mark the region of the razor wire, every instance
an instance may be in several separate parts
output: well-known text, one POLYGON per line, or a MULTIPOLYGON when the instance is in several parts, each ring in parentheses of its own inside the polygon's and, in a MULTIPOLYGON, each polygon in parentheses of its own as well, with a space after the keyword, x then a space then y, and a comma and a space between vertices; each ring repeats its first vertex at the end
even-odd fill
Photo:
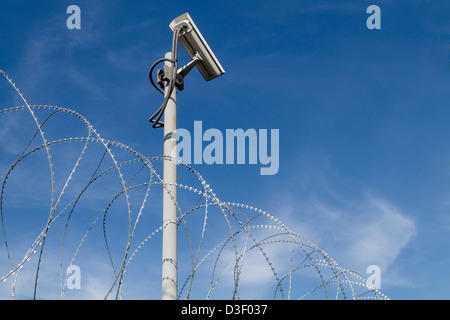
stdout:
MULTIPOLYGON (((53 271, 56 262, 59 275, 58 298, 66 299, 69 277, 66 270, 76 264, 83 252, 91 245, 90 238, 96 238, 95 250, 103 250, 95 256, 98 261, 103 253, 109 271, 108 279, 102 280, 104 287, 103 299, 126 299, 133 286, 136 269, 130 270, 140 256, 151 255, 144 264, 161 265, 160 236, 165 226, 161 222, 161 191, 168 186, 159 173, 163 160, 176 161, 184 183, 176 183, 179 194, 176 206, 178 214, 177 223, 179 231, 179 272, 178 299, 246 299, 251 298, 294 299, 389 299, 386 295, 374 287, 360 274, 341 267, 331 256, 305 237, 289 228, 274 214, 246 204, 222 201, 198 171, 186 164, 167 156, 146 156, 120 142, 103 139, 87 119, 75 111, 67 108, 45 105, 30 105, 16 85, 6 73, 0 72, 25 105, 0 110, 0 118, 25 111, 33 125, 29 136, 25 135, 21 150, 12 156, 12 163, 0 163, 6 170, 1 172, 0 211, 4 252, 7 262, 0 261, 0 290, 10 283, 10 298, 15 299, 20 287, 33 287, 27 298, 40 298, 39 288, 45 280, 41 275, 47 267, 53 271), (23 243, 25 237, 15 236, 19 228, 9 229, 8 224, 20 223, 21 211, 32 212, 32 220, 44 214, 47 218, 42 226, 32 224, 35 230, 22 252, 11 241, 23 243), (59 122, 63 116, 83 128, 83 135, 76 137, 64 137, 60 130, 55 134, 47 134, 47 129, 59 122), (21 199, 21 195, 31 182, 21 189, 20 185, 32 179, 33 174, 45 171, 48 166, 48 177, 36 182, 36 194, 50 188, 49 195, 21 199), (60 251, 57 263, 51 256, 58 246, 60 251), (20 276, 25 268, 29 271, 19 286, 20 276), (66 153, 57 150, 62 146, 69 146, 66 153), (96 247, 100 238, 103 243, 101 249, 96 247), (73 153, 71 161, 66 160, 69 153, 73 153), (126 223, 116 223, 121 217, 126 223), (85 227, 80 227, 82 219, 85 227)), ((157 283, 159 274, 145 274, 157 283)), ((159 292, 161 286, 153 286, 150 290, 159 292)), ((0 147, 7 139, 0 135, 0 147)))

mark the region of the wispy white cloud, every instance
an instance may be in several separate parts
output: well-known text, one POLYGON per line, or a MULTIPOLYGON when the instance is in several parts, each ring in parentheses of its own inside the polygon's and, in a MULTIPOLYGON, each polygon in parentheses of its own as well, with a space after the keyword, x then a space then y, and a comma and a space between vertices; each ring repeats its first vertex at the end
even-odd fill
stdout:
POLYGON ((357 221, 349 231, 349 235, 353 238, 353 243, 348 249, 347 254, 349 259, 353 258, 358 265, 365 265, 376 264, 380 266, 382 270, 387 270, 394 262, 403 248, 405 248, 415 234, 416 230, 415 222, 393 205, 382 199, 377 199, 370 197, 364 203, 366 212, 364 215, 364 221, 357 221))
POLYGON ((19 114, 14 113, 10 112, 7 116, 3 114, 0 120, 0 141, 3 141, 0 145, 1 149, 9 154, 17 154, 21 152, 22 145, 19 143, 20 139, 18 133, 22 128, 21 124, 27 115, 19 114))
POLYGON ((332 188, 329 183, 324 189, 331 191, 325 193, 313 192, 303 198, 294 198, 290 196, 276 197, 284 200, 274 211, 290 229, 303 235, 328 253, 344 268, 356 271, 364 275, 368 266, 373 265, 378 265, 383 273, 384 284, 399 285, 409 285, 409 280, 402 276, 396 264, 396 260, 404 249, 410 244, 417 232, 416 223, 414 219, 383 197, 368 193, 358 198, 353 195, 349 195, 332 188))
MULTIPOLYGON (((80 89, 86 89, 89 94, 94 94, 99 95, 98 87, 77 72, 71 64, 71 61, 78 61, 76 58, 80 51, 84 54, 103 38, 105 29, 100 22, 105 21, 109 10, 113 5, 113 1, 107 5, 95 2, 83 7, 82 10, 82 21, 81 30, 68 30, 65 23, 65 16, 70 17, 63 11, 53 11, 43 16, 35 22, 36 26, 31 26, 23 44, 23 51, 20 58, 20 64, 17 72, 14 72, 14 77, 19 78, 22 73, 21 90, 26 92, 27 96, 31 96, 34 90, 42 91, 42 79, 46 78, 46 84, 50 83, 52 78, 62 79, 61 74, 63 74, 66 81, 73 81, 80 85, 80 89)), ((104 96, 101 92, 99 96, 104 96)))
POLYGON ((88 93, 89 97, 92 99, 104 101, 108 99, 108 95, 101 87, 98 82, 84 75, 79 69, 68 66, 65 71, 65 76, 69 79, 71 83, 78 85, 81 90, 81 92, 88 93))

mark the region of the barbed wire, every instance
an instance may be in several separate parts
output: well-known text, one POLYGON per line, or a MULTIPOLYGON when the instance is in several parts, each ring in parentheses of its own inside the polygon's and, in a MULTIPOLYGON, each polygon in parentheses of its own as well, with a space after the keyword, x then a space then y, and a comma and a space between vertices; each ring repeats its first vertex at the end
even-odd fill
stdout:
MULTIPOLYGON (((246 204, 221 201, 198 171, 186 164, 167 156, 146 156, 123 143, 102 138, 89 121, 77 112, 67 108, 45 105, 30 105, 8 75, 0 70, 1 74, 25 104, 0 110, 0 118, 27 110, 35 128, 28 137, 22 131, 30 126, 21 125, 14 133, 24 138, 23 149, 13 156, 12 164, 6 164, 1 176, 0 215, 7 266, 0 264, 0 290, 10 280, 11 285, 10 296, 15 299, 20 274, 26 265, 34 270, 33 291, 32 298, 38 298, 38 286, 50 233, 52 242, 49 251, 60 245, 59 263, 59 298, 66 299, 69 274, 65 271, 78 261, 90 238, 99 239, 95 227, 100 224, 110 275, 104 282, 108 287, 102 296, 106 299, 124 299, 124 286, 133 275, 125 277, 133 261, 148 251, 152 256, 146 263, 161 264, 158 238, 165 227, 161 222, 160 209, 162 189, 170 190, 159 174, 162 161, 167 160, 176 162, 186 182, 175 184, 180 193, 175 203, 178 213, 177 222, 180 238, 179 279, 178 299, 249 298, 250 294, 255 298, 292 299, 387 299, 386 295, 370 285, 362 275, 342 268, 324 251, 304 236, 291 230, 274 214, 246 204), (34 213, 33 222, 44 213, 48 216, 43 226, 36 225, 37 235, 26 245, 25 254, 17 260, 17 246, 11 247, 12 234, 20 232, 20 211, 22 207, 34 213), (76 137, 60 137, 67 133, 52 129, 62 116, 68 116, 69 120, 82 125, 83 133, 76 137), (36 183, 37 201, 13 183, 31 186, 32 175, 42 175, 48 165, 49 179, 42 178, 36 183), (59 147, 81 143, 81 151, 69 146, 67 152, 57 151, 59 147), (50 184, 49 204, 41 194, 46 189, 46 183, 50 184), (90 222, 81 228, 74 219, 78 217, 90 222), (19 223, 19 228, 8 229, 8 223, 19 223), (45 155, 47 166, 40 163, 40 154, 45 155), (116 222, 120 217, 126 217, 126 224, 116 222), (27 176, 23 177, 26 168, 31 169, 27 176), (71 234, 79 233, 77 241, 71 234), (36 257, 35 267, 30 260, 36 257), (14 173, 21 172, 14 181, 14 173), (65 258, 69 250, 70 259, 65 258), (64 178, 58 179, 66 171, 64 178)), ((96 259, 101 260, 101 253, 94 242, 96 259)), ((159 279, 159 273, 145 277, 159 279)), ((24 242, 26 237, 22 235, 19 242, 24 242)), ((0 136, 3 144, 7 137, 0 136)), ((159 292, 159 286, 154 291, 159 292)))

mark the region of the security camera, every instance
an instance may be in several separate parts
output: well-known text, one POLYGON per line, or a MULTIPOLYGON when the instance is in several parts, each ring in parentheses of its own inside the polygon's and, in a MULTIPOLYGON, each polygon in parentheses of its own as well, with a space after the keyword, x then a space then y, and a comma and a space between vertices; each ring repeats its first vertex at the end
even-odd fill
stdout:
POLYGON ((196 66, 203 77, 207 82, 225 73, 225 71, 217 59, 207 43, 191 18, 187 12, 172 21, 169 25, 173 32, 176 28, 180 28, 179 41, 182 45, 191 59, 196 60, 196 66))

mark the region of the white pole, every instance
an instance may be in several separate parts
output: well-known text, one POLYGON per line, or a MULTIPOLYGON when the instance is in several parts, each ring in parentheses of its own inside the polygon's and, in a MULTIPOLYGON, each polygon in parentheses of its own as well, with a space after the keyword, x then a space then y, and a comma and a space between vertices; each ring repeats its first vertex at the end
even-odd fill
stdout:
MULTIPOLYGON (((163 178, 165 186, 163 189, 163 228, 162 269, 162 300, 177 300, 177 202, 177 188, 176 184, 177 180, 177 168, 175 160, 176 156, 176 86, 175 87, 166 106, 164 114, 164 156, 171 156, 173 160, 164 159, 163 164, 163 178)), ((170 61, 165 61, 166 71, 170 70, 174 67, 170 61)), ((168 59, 172 59, 172 53, 168 52, 164 57, 168 59)), ((166 81, 165 91, 165 95, 169 94, 169 89, 166 81)), ((167 73, 172 75, 171 71, 167 73)))

